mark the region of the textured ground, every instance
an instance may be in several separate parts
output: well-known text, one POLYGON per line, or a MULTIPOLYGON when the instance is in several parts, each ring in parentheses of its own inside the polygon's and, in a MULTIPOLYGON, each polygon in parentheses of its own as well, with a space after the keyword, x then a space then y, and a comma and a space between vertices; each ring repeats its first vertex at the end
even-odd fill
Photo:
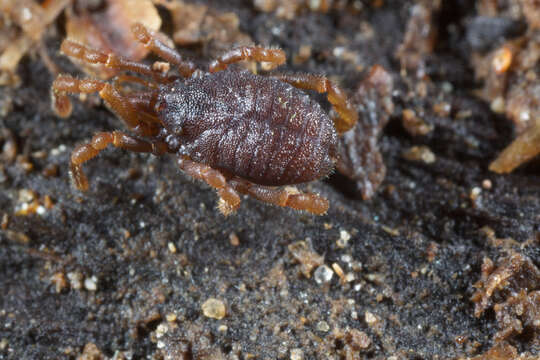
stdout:
MULTIPOLYGON (((365 5, 360 12, 334 10, 327 14, 305 11, 290 21, 255 10, 250 1, 211 2, 211 6, 220 11, 233 11, 240 17, 240 29, 257 43, 281 46, 291 57, 304 45, 312 45, 312 57, 301 64, 288 63, 284 70, 326 74, 339 81, 348 92, 354 93, 371 65, 382 64, 395 78, 394 112, 379 142, 388 173, 374 198, 363 201, 353 182, 338 174, 308 186, 332 201, 328 215, 316 217, 246 199, 237 214, 225 219, 216 209, 216 195, 207 186, 191 180, 177 170, 172 157, 156 157, 109 150, 85 167, 93 186, 85 195, 71 189, 67 172, 70 150, 97 131, 116 129, 123 126, 106 108, 74 100, 74 114, 66 119, 55 118, 50 109, 49 89, 52 77, 38 57, 28 57, 19 65, 20 88, 0 88, 0 104, 11 104, 11 110, 0 123, 14 135, 20 156, 17 161, 0 163, 0 208, 5 220, 0 236, 0 358, 16 359, 78 358, 85 348, 85 357, 214 359, 392 359, 446 359, 480 355, 492 347, 503 326, 491 307, 475 316, 474 285, 482 276, 481 267, 488 257, 498 266, 509 256, 518 254, 527 271, 512 267, 512 274, 530 279, 527 290, 540 290, 540 281, 529 274, 540 265, 540 170, 538 159, 508 175, 495 175, 487 166, 512 139, 512 124, 472 94, 475 85, 465 39, 465 22, 476 15, 468 1, 446 1, 436 14, 438 40, 426 66, 430 82, 401 71, 395 54, 402 41, 414 1, 388 1, 381 7, 365 5), (413 136, 402 126, 401 115, 404 108, 413 108, 432 129, 425 135, 413 136), (414 146, 426 145, 435 156, 435 162, 404 160, 404 152, 414 146), (204 315, 202 304, 211 297, 223 302, 227 313, 222 320, 204 315), (24 215, 23 203, 46 203, 45 196, 52 198, 52 207, 43 206, 38 212, 24 215), (434 112, 433 105, 443 102, 452 105, 449 113, 434 112), (52 164, 58 165, 58 176, 44 176, 43 171, 52 164), (353 57, 338 56, 344 47, 353 57)), ((498 340, 520 352, 539 355, 539 328, 533 324, 498 340)), ((76 72, 75 66, 56 54, 62 34, 60 25, 46 35, 47 48, 62 70, 76 72)), ((190 47, 190 56, 204 65, 204 52, 190 47)), ((502 284, 492 303, 502 303, 506 300, 502 284)), ((509 282, 519 290, 519 281, 509 282)))

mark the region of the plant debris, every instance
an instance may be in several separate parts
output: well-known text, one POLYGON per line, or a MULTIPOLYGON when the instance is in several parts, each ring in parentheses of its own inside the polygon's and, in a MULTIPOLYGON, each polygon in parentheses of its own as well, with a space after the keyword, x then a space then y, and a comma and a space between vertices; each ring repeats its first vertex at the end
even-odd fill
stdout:
MULTIPOLYGON (((141 23, 152 31, 159 31, 162 22, 157 10, 151 0, 106 0, 103 9, 97 11, 80 6, 67 10, 66 28, 67 38, 85 45, 93 49, 106 53, 113 53, 131 60, 137 61, 142 59, 148 54, 148 50, 142 45, 134 41, 131 26, 136 23, 141 23)), ((106 80, 116 74, 115 70, 104 66, 98 65, 89 66, 85 63, 77 62, 87 73, 106 80)))
POLYGON ((521 254, 513 252, 501 260, 496 268, 490 258, 485 258, 482 267, 482 279, 474 285, 478 289, 471 299, 476 303, 475 310, 475 316, 479 317, 489 308, 493 307, 500 331, 495 334, 495 341, 506 340, 514 336, 522 335, 532 341, 532 346, 540 347, 540 271, 529 258, 521 254))
MULTIPOLYGON (((540 3, 534 1, 520 0, 521 10, 520 14, 527 26, 525 32, 513 32, 512 35, 523 33, 519 36, 514 36, 504 42, 487 53, 479 52, 473 54, 473 61, 476 77, 484 81, 484 85, 479 95, 489 102, 493 111, 499 113, 504 114, 514 123, 517 137, 490 165, 490 170, 499 173, 506 173, 511 172, 520 165, 536 157, 540 152, 540 74, 537 69, 540 61, 540 46, 539 19, 534 16, 540 14, 540 3)), ((497 16, 502 22, 505 18, 510 23, 515 15, 512 11, 485 6, 479 8, 480 16, 497 16)), ((495 44, 499 43, 499 36, 494 36, 492 40, 495 44)))
MULTIPOLYGON (((352 97, 362 120, 343 144, 349 175, 335 174, 302 187, 331 201, 327 215, 316 217, 247 200, 237 214, 224 220, 215 209, 214 193, 183 175, 171 159, 117 150, 105 151, 85 169, 94 180, 93 194, 85 195, 71 188, 68 179, 69 150, 96 132, 119 128, 117 117, 92 97, 74 104, 72 117, 61 121, 50 111, 51 64, 70 74, 78 70, 58 52, 69 16, 105 19, 110 1, 71 0, 68 10, 47 25, 15 69, 20 85, 0 88, 0 290, 0 358, 163 359, 412 359, 537 360, 539 355, 538 301, 539 297, 540 181, 535 160, 507 175, 489 171, 488 166, 515 134, 517 139, 530 131, 534 120, 518 114, 536 111, 538 4, 531 0, 485 0, 456 2, 356 0, 326 2, 296 1, 300 6, 280 15, 278 7, 264 11, 254 1, 172 0, 166 2, 205 11, 202 20, 185 15, 186 28, 176 27, 173 13, 161 0, 151 2, 163 21, 156 34, 172 39, 177 28, 198 42, 176 46, 181 56, 202 67, 214 58, 211 53, 230 49, 246 35, 253 44, 281 47, 289 58, 279 71, 326 75, 352 97), (435 162, 405 160, 402 154, 409 149, 430 150, 435 162), (220 319, 205 316, 202 305, 212 297, 226 308, 214 312, 220 319)), ((0 49, 28 35, 11 13, 1 13, 0 49)), ((14 11, 28 1, 0 0, 14 11)), ((122 33, 129 28, 125 18, 112 16, 122 33)), ((329 110, 326 97, 309 93, 310 97, 329 110)), ((160 63, 153 68, 167 72, 168 64, 160 63)), ((32 1, 44 9, 51 1, 32 1)), ((153 56, 141 61, 152 65, 153 56)))
POLYGON ((1 0, 0 5, 0 85, 13 85, 17 83, 18 79, 15 71, 21 59, 25 55, 36 45, 44 60, 45 63, 52 66, 54 71, 54 65, 49 61, 48 56, 41 43, 41 39, 48 25, 55 21, 58 16, 69 3, 71 0, 53 0, 44 2, 41 4, 33 0, 1 0))

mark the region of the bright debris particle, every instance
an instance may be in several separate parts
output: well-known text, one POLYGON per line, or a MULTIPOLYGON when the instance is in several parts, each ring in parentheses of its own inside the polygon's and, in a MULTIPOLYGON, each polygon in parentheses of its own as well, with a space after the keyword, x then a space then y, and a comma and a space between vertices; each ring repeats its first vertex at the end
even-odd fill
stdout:
POLYGON ((217 319, 219 320, 224 318, 226 314, 226 308, 224 303, 220 300, 214 298, 210 298, 204 302, 202 306, 202 310, 204 315, 209 318, 217 319))
POLYGON ((319 284, 322 284, 330 282, 333 276, 334 272, 326 265, 321 265, 316 269, 314 273, 314 277, 315 281, 319 284))

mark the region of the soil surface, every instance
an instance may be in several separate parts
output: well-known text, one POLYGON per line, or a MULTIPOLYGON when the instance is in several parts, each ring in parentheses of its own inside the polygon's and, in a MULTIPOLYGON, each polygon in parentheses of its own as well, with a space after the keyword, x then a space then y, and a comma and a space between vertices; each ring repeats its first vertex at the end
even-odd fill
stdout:
MULTIPOLYGON (((329 198, 330 208, 325 216, 315 216, 245 198, 236 214, 225 218, 216 208, 217 197, 213 189, 180 173, 172 156, 157 157, 110 149, 84 166, 92 188, 84 194, 70 187, 68 166, 71 149, 97 132, 124 128, 120 121, 92 95, 83 102, 74 96, 72 116, 62 120, 51 112, 50 88, 53 77, 39 57, 31 54, 19 64, 20 87, 0 87, 0 105, 9 109, 2 119, 4 145, 16 141, 18 159, 0 163, 0 209, 3 216, 0 234, 0 359, 101 359, 447 359, 480 356, 496 346, 533 358, 540 353, 538 324, 509 309, 507 315, 523 324, 502 335, 506 323, 500 319, 496 303, 508 306, 506 285, 518 292, 523 288, 519 280, 493 285, 491 293, 481 293, 486 305, 475 312, 474 294, 489 285, 488 259, 494 268, 506 266, 508 257, 520 256, 509 270, 510 277, 526 278, 540 266, 540 165, 537 159, 504 176, 488 171, 489 164, 513 139, 513 124, 474 94, 481 85, 475 81, 471 59, 471 22, 478 14, 469 1, 443 1, 441 7, 430 9, 436 37, 433 48, 420 54, 422 65, 405 66, 398 52, 417 5, 415 1, 357 1, 324 13, 303 8, 288 20, 275 11, 260 12, 251 1, 201 1, 216 12, 233 12, 240 18, 239 30, 258 44, 280 46, 290 58, 280 71, 326 74, 353 96, 373 65, 379 64, 393 77, 392 111, 378 141, 387 174, 374 196, 365 200, 355 182, 338 173, 307 185, 307 189, 329 198), (402 120, 404 109, 413 109, 428 130, 413 133, 402 120), (302 61, 292 61, 303 46, 310 46, 310 56, 302 61), (449 105, 449 111, 439 109, 441 103, 449 105)), ((63 72, 83 75, 58 49, 64 34, 62 18, 43 36, 48 53, 63 72)), ((210 49, 195 45, 179 51, 203 67, 211 60, 210 49)), ((530 294, 540 289, 540 280, 532 277, 526 289, 530 294)), ((530 310, 539 314, 539 298, 530 296, 530 310)), ((172 22, 168 11, 161 10, 165 24, 172 22)), ((325 98, 315 96, 328 108, 325 98)))

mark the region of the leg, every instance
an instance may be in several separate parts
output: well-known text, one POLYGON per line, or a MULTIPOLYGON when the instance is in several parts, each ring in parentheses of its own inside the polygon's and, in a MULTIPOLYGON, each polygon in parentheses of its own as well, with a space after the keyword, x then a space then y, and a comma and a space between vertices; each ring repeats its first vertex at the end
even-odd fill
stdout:
POLYGON ((103 132, 96 134, 88 144, 78 146, 71 154, 70 173, 74 186, 80 190, 86 191, 89 187, 87 178, 82 169, 82 164, 95 157, 110 144, 116 147, 122 148, 130 151, 139 152, 152 153, 156 155, 161 155, 167 151, 167 147, 165 143, 159 142, 154 143, 135 138, 118 131, 111 132, 103 132))
POLYGON ((99 92, 105 87, 106 83, 98 80, 86 79, 88 80, 79 80, 67 75, 59 75, 54 81, 51 88, 52 92, 52 103, 53 111, 59 116, 64 118, 70 116, 72 109, 72 105, 66 93, 88 93, 99 92))
POLYGON ((135 131, 140 135, 147 136, 155 136, 159 128, 159 123, 151 114, 150 110, 154 99, 154 92, 149 92, 141 94, 123 95, 120 90, 103 81, 90 79, 80 80, 67 75, 59 75, 52 84, 53 108, 59 116, 66 117, 71 112, 71 104, 66 93, 88 93, 99 92, 100 97, 103 98, 108 105, 119 117, 123 119, 127 126, 135 131))
POLYGON ((183 60, 179 53, 174 49, 171 48, 156 38, 149 32, 145 26, 139 23, 137 23, 132 26, 132 31, 138 41, 142 43, 149 50, 170 63, 177 66, 182 76, 189 78, 196 69, 195 65, 191 62, 183 60))
POLYGON ((245 60, 252 60, 260 62, 267 62, 272 64, 274 68, 286 62, 286 55, 281 49, 268 49, 261 47, 241 47, 231 50, 212 62, 209 67, 209 71, 213 73, 220 71, 225 70, 230 64, 245 60))
POLYGON ((158 89, 159 86, 155 83, 138 77, 122 74, 115 77, 113 84, 116 86, 114 87, 120 88, 121 84, 126 83, 136 83, 141 85, 147 88, 154 89, 158 89))
POLYGON ((298 210, 304 210, 317 215, 322 215, 327 212, 329 205, 328 200, 316 194, 302 193, 295 188, 285 187, 287 188, 280 188, 270 187, 254 184, 241 178, 234 178, 228 182, 234 189, 241 193, 249 195, 261 201, 284 207, 289 207, 298 210))
POLYGON ((341 134, 351 129, 356 123, 358 119, 358 114, 351 104, 348 100, 343 90, 328 80, 327 77, 304 74, 292 75, 284 74, 274 76, 281 80, 301 89, 314 90, 320 93, 327 93, 328 100, 333 106, 339 116, 333 120, 337 131, 341 134))
POLYGON ((169 78, 163 75, 161 72, 153 70, 151 66, 124 58, 116 55, 112 53, 108 54, 92 49, 73 41, 65 39, 61 45, 61 52, 68 56, 79 60, 85 63, 103 65, 109 68, 130 71, 145 75, 150 76, 156 81, 161 83, 165 83, 169 82, 169 78))
POLYGON ((218 190, 218 195, 220 199, 218 206, 219 210, 226 216, 236 211, 240 204, 241 200, 237 192, 229 185, 228 185, 225 177, 221 172, 206 165, 189 160, 187 157, 178 157, 178 166, 185 172, 192 177, 204 181, 212 187, 218 190))

